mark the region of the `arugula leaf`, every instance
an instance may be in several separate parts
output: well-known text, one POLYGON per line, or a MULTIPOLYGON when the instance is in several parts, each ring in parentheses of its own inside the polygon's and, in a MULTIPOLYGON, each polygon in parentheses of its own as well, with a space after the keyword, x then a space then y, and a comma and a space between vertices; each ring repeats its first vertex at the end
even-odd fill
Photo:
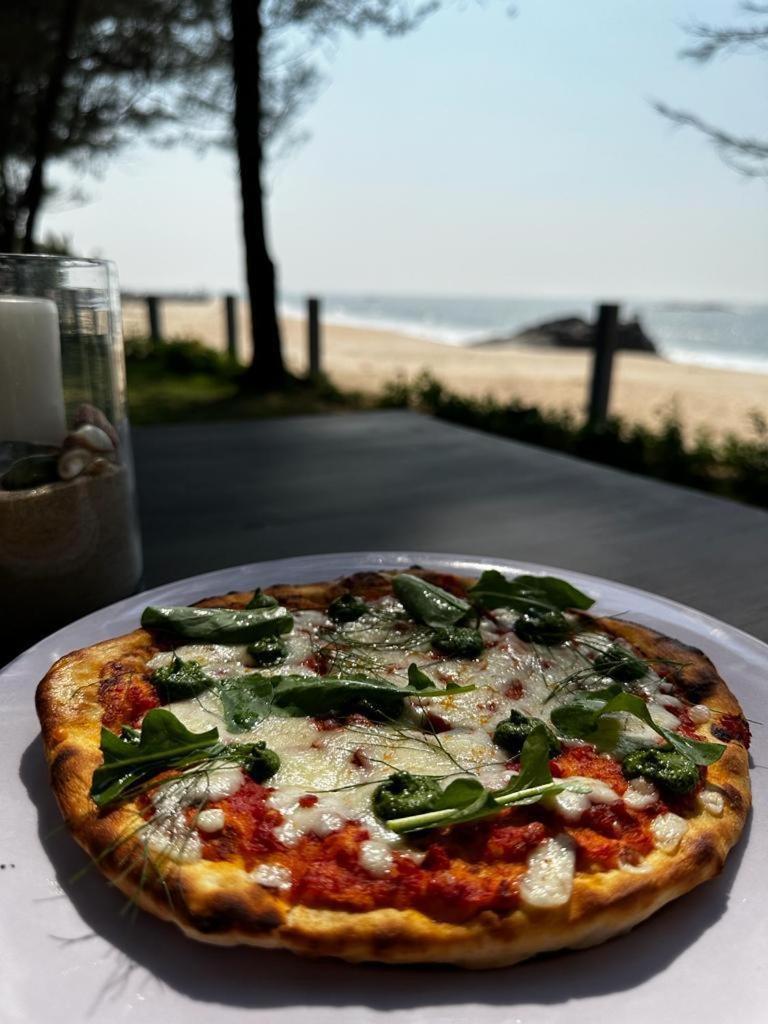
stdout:
POLYGON ((408 696, 436 696, 440 697, 452 694, 470 692, 476 689, 475 684, 461 685, 454 683, 449 683, 444 687, 437 687, 429 676, 414 663, 410 663, 408 670, 408 677, 409 683, 408 687, 399 689, 408 696))
POLYGON ((434 684, 428 675, 415 664, 417 663, 411 663, 408 668, 408 676, 409 686, 413 689, 420 691, 428 690, 434 687, 434 684))
POLYGON ((638 696, 624 692, 616 692, 617 687, 609 687, 602 691, 596 691, 588 697, 581 698, 553 710, 551 720, 560 733, 573 738, 580 738, 596 744, 601 750, 612 746, 618 732, 618 724, 606 720, 606 716, 619 712, 626 712, 641 720, 665 740, 673 748, 699 766, 709 765, 719 760, 726 748, 721 744, 690 739, 663 727, 654 721, 645 701, 638 696))
POLYGON ((94 771, 90 794, 97 806, 104 807, 120 798, 126 798, 148 779, 168 769, 185 767, 211 759, 224 751, 216 728, 197 734, 190 731, 170 712, 160 707, 149 711, 144 717, 138 743, 134 738, 123 739, 103 727, 101 733, 101 748, 105 763, 94 771))
POLYGON ((433 628, 450 626, 454 625, 471 611, 470 606, 467 602, 420 578, 407 573, 395 576, 392 581, 394 593, 411 617, 417 621, 433 628))
POLYGON ((143 627, 162 629, 184 638, 211 643, 249 643, 265 637, 288 633, 293 627, 293 619, 286 609, 278 605, 238 610, 218 608, 174 607, 159 608, 150 606, 144 610, 140 621, 143 627))
POLYGON ((425 672, 420 669, 415 663, 410 663, 408 670, 408 677, 409 683, 408 687, 398 689, 407 696, 434 696, 441 697, 446 695, 470 692, 476 689, 475 684, 461 685, 450 682, 444 687, 438 687, 425 672))
MULTIPOLYGON (((549 767, 549 738, 543 726, 539 726, 526 738, 521 754, 521 771, 502 790, 488 791, 476 777, 455 779, 431 801, 431 806, 418 813, 382 819, 389 828, 397 833, 404 833, 471 822, 494 816, 513 804, 528 804, 538 801, 541 797, 568 789, 583 791, 583 786, 566 782, 554 782, 549 767)), ((374 794, 374 811, 377 811, 376 798, 385 781, 374 794)), ((431 778, 414 776, 414 780, 431 778)))
POLYGON ((524 613, 532 608, 544 610, 588 609, 594 604, 594 600, 565 581, 554 577, 544 576, 520 575, 509 580, 496 570, 486 570, 469 591, 469 598, 475 606, 485 609, 510 608, 524 613))

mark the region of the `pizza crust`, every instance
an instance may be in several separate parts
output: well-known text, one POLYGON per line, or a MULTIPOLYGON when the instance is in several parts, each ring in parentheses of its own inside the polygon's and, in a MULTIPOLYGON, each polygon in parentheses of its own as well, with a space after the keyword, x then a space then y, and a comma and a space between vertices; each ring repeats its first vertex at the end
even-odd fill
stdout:
MULTIPOLYGON (((674 855, 655 849, 643 862, 644 871, 611 870, 593 873, 576 872, 571 900, 558 909, 542 910, 526 907, 502 914, 486 910, 462 925, 437 921, 418 911, 388 908, 358 913, 291 905, 277 894, 254 883, 243 868, 226 862, 200 861, 184 865, 166 860, 160 871, 149 870, 142 842, 132 835, 138 814, 131 804, 98 815, 89 795, 92 773, 102 763, 99 747, 102 709, 98 701, 99 679, 106 664, 143 664, 159 649, 148 632, 143 629, 72 653, 58 661, 40 683, 36 698, 53 790, 71 833, 112 883, 145 910, 174 923, 192 938, 220 945, 246 944, 266 948, 285 948, 304 955, 393 963, 444 962, 476 969, 509 965, 542 952, 591 946, 629 930, 669 902, 717 874, 742 831, 750 806, 747 750, 738 742, 729 742, 722 758, 708 769, 708 785, 718 788, 725 801, 721 817, 703 810, 688 820, 688 829, 674 855)), ((645 627, 622 620, 583 615, 598 628, 631 642, 644 656, 686 662, 681 678, 688 697, 718 713, 741 716, 739 704, 704 653, 645 627)), ((390 593, 390 573, 361 573, 342 581, 266 589, 289 608, 324 609, 333 598, 349 589, 370 599, 390 593)), ((244 607, 252 595, 246 591, 198 602, 204 606, 244 607)), ((460 593, 472 580, 424 572, 431 581, 460 593)), ((698 728, 711 737, 710 724, 698 728)))

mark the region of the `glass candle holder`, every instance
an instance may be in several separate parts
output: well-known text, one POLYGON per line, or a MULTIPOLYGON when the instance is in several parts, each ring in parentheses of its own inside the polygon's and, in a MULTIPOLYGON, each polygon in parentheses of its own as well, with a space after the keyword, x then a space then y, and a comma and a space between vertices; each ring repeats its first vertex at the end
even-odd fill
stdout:
POLYGON ((37 256, 0 255, 0 653, 16 650, 84 614, 136 591, 142 569, 126 401, 125 373, 118 288, 113 264, 98 260, 37 256))

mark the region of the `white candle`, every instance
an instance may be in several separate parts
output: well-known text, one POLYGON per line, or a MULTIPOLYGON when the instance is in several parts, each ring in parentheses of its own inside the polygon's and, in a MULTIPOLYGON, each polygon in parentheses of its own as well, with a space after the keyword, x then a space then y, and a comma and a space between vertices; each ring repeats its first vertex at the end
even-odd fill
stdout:
POLYGON ((55 303, 47 299, 5 295, 0 297, 0 442, 16 441, 61 445, 66 432, 58 313, 55 303))

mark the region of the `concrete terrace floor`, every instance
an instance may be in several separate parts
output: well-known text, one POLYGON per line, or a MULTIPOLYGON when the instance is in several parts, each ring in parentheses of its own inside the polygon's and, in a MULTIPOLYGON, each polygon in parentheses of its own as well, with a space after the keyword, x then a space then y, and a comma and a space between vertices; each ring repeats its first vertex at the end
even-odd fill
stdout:
POLYGON ((768 512, 401 411, 391 411, 195 425, 191 424, 137 428, 133 432, 145 557, 145 587, 245 562, 316 553, 407 549, 482 555, 529 561, 603 576, 689 604, 768 641, 768 594, 763 571, 768 562, 768 512))

